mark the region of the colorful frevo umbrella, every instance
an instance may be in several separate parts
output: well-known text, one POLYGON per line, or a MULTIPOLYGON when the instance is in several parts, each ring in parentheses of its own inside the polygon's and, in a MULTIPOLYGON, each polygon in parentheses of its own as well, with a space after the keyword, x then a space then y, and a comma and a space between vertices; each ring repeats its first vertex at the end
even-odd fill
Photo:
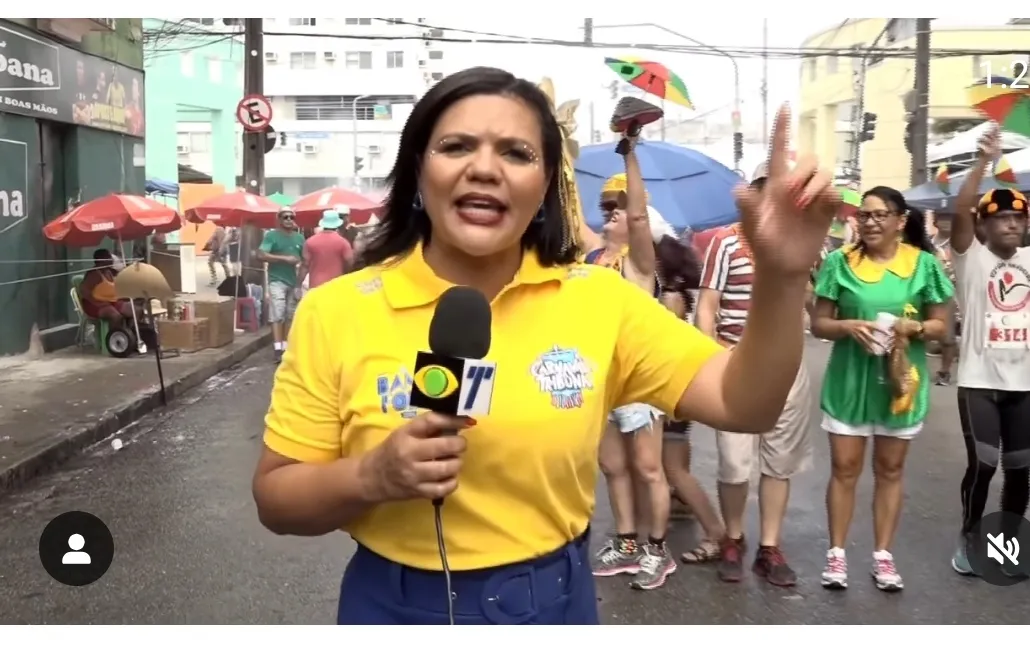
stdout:
POLYGON ((861 204, 861 196, 859 192, 853 189, 846 187, 838 187, 837 190, 841 193, 842 199, 842 203, 838 213, 838 218, 846 218, 855 215, 861 204))
POLYGON ((1020 84, 1009 78, 992 76, 979 81, 968 88, 967 96, 971 106, 990 119, 999 124, 1002 130, 1030 137, 1030 89, 1020 88, 1020 84))
POLYGON ((938 168, 935 175, 934 180, 939 190, 944 194, 948 194, 950 190, 950 177, 947 164, 941 164, 938 168))
POLYGON ((1018 183, 1016 175, 1006 157, 1003 156, 995 163, 993 176, 999 185, 1006 188, 1014 189, 1018 189, 1018 183))
POLYGON ((633 57, 613 58, 607 57, 604 62, 624 80, 632 85, 660 98, 681 105, 690 109, 694 108, 687 89, 682 79, 662 64, 633 57))

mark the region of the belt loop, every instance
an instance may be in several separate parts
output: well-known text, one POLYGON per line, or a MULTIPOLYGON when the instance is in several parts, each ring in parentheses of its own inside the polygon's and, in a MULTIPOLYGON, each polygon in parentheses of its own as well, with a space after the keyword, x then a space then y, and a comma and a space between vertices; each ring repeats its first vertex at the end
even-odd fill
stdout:
POLYGON ((407 570, 405 566, 399 563, 389 561, 384 558, 382 562, 388 566, 388 572, 387 576, 389 592, 392 596, 391 598, 399 605, 405 605, 405 577, 407 570))
POLYGON ((535 565, 529 565, 528 574, 530 588, 531 610, 534 618, 541 613, 541 607, 539 599, 539 591, 538 593, 539 584, 538 571, 535 565))
POLYGON ((580 541, 574 540, 567 545, 565 555, 569 563, 568 595, 572 595, 578 590, 578 586, 581 581, 582 571, 580 568, 583 563, 583 556, 580 547, 589 547, 589 536, 588 531, 580 541))

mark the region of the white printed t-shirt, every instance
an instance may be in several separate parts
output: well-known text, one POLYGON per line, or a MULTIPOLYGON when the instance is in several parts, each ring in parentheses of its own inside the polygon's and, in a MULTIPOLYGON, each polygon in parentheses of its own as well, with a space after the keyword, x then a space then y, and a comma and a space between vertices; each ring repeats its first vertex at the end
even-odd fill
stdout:
POLYGON ((956 294, 963 313, 963 323, 958 373, 959 387, 1015 391, 1030 391, 1030 247, 1020 247, 1010 259, 1001 259, 975 239, 968 250, 961 254, 953 251, 951 256, 956 278, 956 294))

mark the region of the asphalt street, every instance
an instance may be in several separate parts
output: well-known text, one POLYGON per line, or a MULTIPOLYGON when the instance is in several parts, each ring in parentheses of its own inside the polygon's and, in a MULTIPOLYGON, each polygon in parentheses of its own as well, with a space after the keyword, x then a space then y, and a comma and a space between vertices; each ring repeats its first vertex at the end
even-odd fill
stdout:
MULTIPOLYGON (((0 500, 0 624, 332 624, 341 574, 354 545, 345 535, 309 539, 273 536, 258 524, 249 488, 273 371, 270 352, 263 352, 194 391, 168 409, 153 414, 117 435, 121 448, 108 439, 67 466, 0 500), (51 518, 76 509, 99 516, 112 531, 116 549, 113 565, 100 581, 84 587, 63 586, 46 575, 37 553, 40 535, 51 518)), ((958 485, 964 463, 952 388, 933 388, 933 411, 909 458, 905 507, 894 555, 907 588, 894 596, 877 592, 868 576, 871 547, 871 474, 864 475, 850 546, 851 588, 844 593, 822 590, 818 578, 827 546, 823 495, 829 467, 826 439, 812 420, 816 467, 795 482, 783 548, 802 580, 794 590, 775 589, 749 576, 737 587, 720 584, 711 567, 682 565, 664 588, 647 593, 629 589, 626 577, 597 580, 604 622, 615 624, 1026 624, 1030 582, 1002 589, 956 575, 948 566, 959 516, 958 485)), ((715 448, 710 430, 695 429, 695 469, 707 487, 714 486, 715 448)), ((817 389, 829 346, 812 340, 806 355, 817 389)), ((675 526, 669 542, 678 553, 694 542, 693 526, 687 522, 675 526)), ((610 513, 600 486, 595 534, 610 528, 610 513)), ((748 539, 756 540, 754 509, 748 539)))

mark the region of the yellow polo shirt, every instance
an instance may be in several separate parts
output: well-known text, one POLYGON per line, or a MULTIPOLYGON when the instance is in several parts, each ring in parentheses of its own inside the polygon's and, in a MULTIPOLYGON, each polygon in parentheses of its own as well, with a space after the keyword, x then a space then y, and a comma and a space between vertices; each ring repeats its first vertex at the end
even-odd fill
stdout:
MULTIPOLYGON (((599 441, 611 408, 642 401, 670 413, 701 366, 722 348, 613 271, 593 265, 542 267, 534 253, 528 251, 514 280, 492 301, 492 344, 487 358, 498 365, 490 413, 464 432, 469 442, 457 490, 442 507, 449 563, 454 571, 485 568, 531 559, 557 549, 584 532, 594 509, 599 441)), ((416 413, 407 403, 416 351, 428 349, 428 329, 438 297, 452 284, 435 277, 418 248, 394 265, 368 268, 340 277, 311 291, 299 304, 283 360, 276 373, 264 439, 270 450, 299 461, 317 463, 367 453, 416 413)), ((362 544, 390 560, 418 568, 441 570, 430 501, 383 503, 342 528, 362 544)))

